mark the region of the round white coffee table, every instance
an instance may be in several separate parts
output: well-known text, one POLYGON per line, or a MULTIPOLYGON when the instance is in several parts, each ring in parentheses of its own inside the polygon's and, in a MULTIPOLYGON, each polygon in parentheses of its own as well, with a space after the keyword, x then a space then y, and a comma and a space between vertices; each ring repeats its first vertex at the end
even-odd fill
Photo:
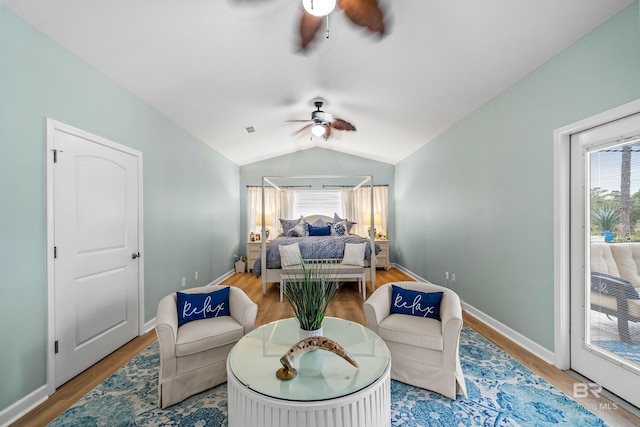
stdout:
POLYGON ((356 368, 334 353, 323 350, 308 352, 299 359, 298 374, 294 379, 284 381, 276 378, 276 371, 282 366, 279 360, 288 349, 298 341, 298 323, 295 317, 270 323, 256 329, 241 339, 231 351, 227 360, 228 410, 228 427, 334 426, 339 427, 390 427, 390 354, 383 340, 368 328, 353 322, 335 318, 325 318, 323 325, 324 335, 342 345, 360 365, 356 368))

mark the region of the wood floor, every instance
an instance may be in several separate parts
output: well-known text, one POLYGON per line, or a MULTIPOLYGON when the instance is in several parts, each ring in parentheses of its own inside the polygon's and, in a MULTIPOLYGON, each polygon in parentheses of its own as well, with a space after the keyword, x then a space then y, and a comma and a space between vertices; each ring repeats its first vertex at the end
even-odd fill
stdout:
MULTIPOLYGON (((46 401, 17 421, 11 426, 43 426, 54 419, 142 350, 156 340, 155 330, 135 339, 62 386, 46 401)), ((463 313, 464 325, 472 328, 563 392, 571 397, 576 380, 566 373, 550 365, 490 328, 467 313, 463 313)), ((260 281, 249 273, 234 275, 223 282, 241 288, 259 305, 256 327, 281 318, 292 317, 293 313, 288 303, 279 301, 279 292, 276 285, 268 284, 267 293, 263 295, 260 281)), ((640 426, 640 419, 607 399, 591 397, 575 400, 603 419, 610 426, 640 426)), ((364 313, 362 307, 363 301, 355 283, 344 286, 328 309, 328 316, 338 317, 365 324, 364 313)), ((379 270, 377 276, 377 286, 386 283, 412 279, 395 268, 388 271, 379 270)))

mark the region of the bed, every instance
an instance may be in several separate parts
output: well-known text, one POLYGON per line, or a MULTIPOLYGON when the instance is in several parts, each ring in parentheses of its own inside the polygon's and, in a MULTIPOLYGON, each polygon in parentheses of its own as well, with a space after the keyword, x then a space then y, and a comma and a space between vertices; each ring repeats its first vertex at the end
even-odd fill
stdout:
MULTIPOLYGON (((375 256, 371 264, 371 239, 348 233, 351 227, 346 219, 335 218, 319 215, 315 215, 293 220, 281 220, 283 227, 283 233, 265 245, 266 249, 266 256, 262 256, 255 261, 252 271, 257 278, 262 277, 263 293, 266 293, 266 283, 280 282, 281 276, 285 270, 282 266, 281 256, 279 246, 298 245, 301 257, 305 260, 320 260, 333 262, 333 270, 340 269, 351 272, 355 269, 359 269, 364 275, 365 280, 371 282, 372 292, 375 285, 375 256), (346 264, 342 263, 345 252, 345 248, 348 243, 355 244, 366 243, 364 253, 363 265, 358 267, 352 263, 346 264), (314 235, 324 231, 317 230, 329 227, 329 235, 314 235), (266 267, 264 275, 262 265, 265 259, 266 267)), ((375 243, 375 254, 380 252, 380 246, 375 243)))

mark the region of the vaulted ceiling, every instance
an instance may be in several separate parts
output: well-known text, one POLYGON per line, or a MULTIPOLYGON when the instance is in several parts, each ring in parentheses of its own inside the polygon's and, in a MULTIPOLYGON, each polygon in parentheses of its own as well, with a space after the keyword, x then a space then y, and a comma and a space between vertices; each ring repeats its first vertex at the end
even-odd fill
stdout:
POLYGON ((381 38, 353 25, 338 7, 329 17, 329 39, 323 31, 304 53, 299 50, 298 28, 302 0, 1 0, 3 5, 207 144, 240 165, 316 146, 396 164, 634 1, 630 0, 378 0, 386 12, 387 34, 381 38), (358 130, 328 139, 293 135, 301 125, 288 123, 288 119, 309 119, 315 96, 326 100, 323 110, 354 124, 358 130), (254 126, 254 133, 247 133, 244 128, 254 126))

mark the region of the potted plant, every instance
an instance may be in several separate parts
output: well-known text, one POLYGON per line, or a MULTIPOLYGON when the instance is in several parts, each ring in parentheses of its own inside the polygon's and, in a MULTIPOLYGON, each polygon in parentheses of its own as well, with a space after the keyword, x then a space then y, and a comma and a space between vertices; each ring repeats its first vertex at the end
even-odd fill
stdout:
POLYGON ((614 227, 619 221, 619 215, 615 208, 609 205, 603 205, 596 210, 593 214, 593 219, 597 224, 602 231, 600 235, 605 237, 605 242, 611 242, 615 236, 615 233, 611 231, 614 227))
POLYGON ((308 264, 301 260, 299 266, 285 268, 286 275, 291 279, 287 279, 284 293, 292 308, 300 326, 299 338, 303 339, 310 336, 323 336, 322 323, 329 305, 337 293, 340 287, 340 283, 331 277, 331 267, 320 263, 308 264))

